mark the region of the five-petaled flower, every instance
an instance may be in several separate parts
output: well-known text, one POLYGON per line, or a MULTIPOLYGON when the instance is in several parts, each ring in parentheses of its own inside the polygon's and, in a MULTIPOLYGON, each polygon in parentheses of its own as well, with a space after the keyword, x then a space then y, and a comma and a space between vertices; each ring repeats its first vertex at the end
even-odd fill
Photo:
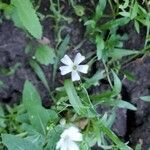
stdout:
POLYGON ((61 137, 59 141, 57 142, 56 149, 63 150, 79 150, 79 147, 76 142, 82 141, 82 134, 80 133, 78 128, 73 126, 72 127, 68 127, 70 128, 64 130, 62 134, 59 136, 61 137))
POLYGON ((83 56, 79 53, 77 53, 77 56, 76 54, 75 58, 73 62, 68 55, 65 55, 61 60, 62 63, 66 65, 65 66, 61 66, 60 68, 61 72, 61 75, 65 75, 71 72, 71 75, 72 81, 76 81, 80 80, 79 72, 86 74, 88 71, 89 66, 87 65, 79 65, 81 62, 85 60, 85 56, 83 56))

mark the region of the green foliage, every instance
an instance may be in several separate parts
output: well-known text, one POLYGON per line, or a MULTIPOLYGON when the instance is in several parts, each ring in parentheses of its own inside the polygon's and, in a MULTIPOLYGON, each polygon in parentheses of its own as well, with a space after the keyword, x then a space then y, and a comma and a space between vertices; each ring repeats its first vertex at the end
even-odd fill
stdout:
POLYGON ((5 117, 4 111, 2 107, 2 105, 0 105, 0 132, 2 128, 6 127, 5 120, 4 116, 5 117))
POLYGON ((20 63, 16 63, 15 65, 10 67, 11 68, 5 68, 0 66, 0 74, 5 76, 9 76, 13 75, 16 71, 21 65, 20 63))
POLYGON ((150 96, 144 96, 140 97, 140 99, 146 102, 150 102, 150 96))
POLYGON ((50 90, 48 83, 48 82, 43 71, 40 66, 36 61, 32 60, 30 60, 29 64, 30 62, 30 65, 39 78, 43 83, 44 85, 47 89, 48 90, 50 90))
POLYGON ((54 63, 53 68, 53 82, 54 82, 56 74, 58 67, 58 66, 60 63, 60 59, 64 56, 68 49, 67 47, 69 43, 70 39, 71 38, 67 35, 60 45, 58 47, 56 51, 55 65, 54 63))
POLYGON ((55 58, 55 54, 53 49, 47 45, 39 45, 36 49, 35 56, 38 61, 42 64, 46 65, 53 64, 55 63, 54 58, 55 58))
POLYGON ((20 26, 26 29, 33 37, 37 39, 41 39, 42 37, 42 27, 37 16, 35 11, 30 0, 11 0, 12 7, 13 5, 14 7, 13 9, 14 13, 12 17, 13 21, 17 24, 16 25, 20 27, 20 26))
POLYGON ((66 80, 64 84, 65 88, 66 91, 69 99, 69 101, 73 107, 75 111, 79 114, 81 114, 81 109, 82 111, 83 106, 78 95, 77 94, 73 84, 72 81, 68 80, 66 80))
POLYGON ((14 135, 6 134, 2 134, 3 143, 6 145, 9 150, 17 150, 15 149, 20 150, 41 150, 40 148, 35 145, 30 141, 29 141, 26 139, 24 139, 18 136, 18 137, 14 135))
POLYGON ((41 104, 41 99, 38 93, 32 84, 28 81, 27 80, 24 86, 23 95, 23 104, 28 113, 30 121, 34 128, 38 130, 37 131, 43 134, 46 134, 46 128, 49 121, 54 121, 58 117, 54 110, 48 110, 42 107, 41 104))
MULTIPOLYGON (((120 140, 111 129, 116 117, 116 110, 119 108, 135 111, 138 109, 128 100, 123 100, 121 95, 123 75, 130 81, 135 81, 135 77, 131 73, 126 70, 122 70, 127 63, 138 57, 149 55, 150 27, 150 10, 149 5, 143 6, 136 0, 113 1, 109 0, 89 1, 90 6, 89 8, 83 3, 73 0, 68 2, 73 9, 68 10, 76 16, 75 20, 71 15, 65 16, 68 14, 67 3, 57 0, 50 0, 50 5, 42 15, 40 1, 32 0, 11 0, 11 4, 5 4, 0 0, 0 10, 3 10, 5 17, 13 20, 16 26, 31 34, 33 38, 29 37, 27 41, 30 40, 25 49, 25 53, 29 59, 29 65, 43 84, 49 94, 47 96, 50 101, 51 105, 49 109, 42 107, 42 99, 39 93, 33 84, 27 80, 24 85, 22 99, 19 105, 13 107, 0 105, 0 130, 1 134, 0 149, 3 149, 4 145, 10 150, 14 150, 18 149, 23 150, 55 150, 57 142, 61 139, 61 134, 67 127, 76 125, 80 129, 83 136, 83 141, 78 143, 81 150, 89 150, 96 144, 101 149, 129 150, 132 149, 120 140), (80 48, 85 53, 89 68, 89 72, 88 77, 80 78, 84 80, 73 83, 70 79, 64 80, 59 75, 58 69, 60 65, 61 60, 67 51, 74 54, 80 48), (141 28, 146 27, 145 43, 143 49, 138 50, 126 48, 125 41, 129 39, 126 33, 120 33, 120 29, 132 22, 138 35, 140 34, 141 28), (76 46, 72 41, 72 37, 77 36, 73 26, 67 25, 74 19, 74 21, 84 25, 85 29, 85 34, 81 37, 85 38, 76 46), (51 41, 44 41, 41 22, 49 18, 52 23, 49 29, 54 38, 53 49, 50 45, 51 41), (93 43, 93 51, 84 50, 85 41, 89 41, 93 43), (47 68, 51 67, 51 77, 48 79, 42 67, 47 68), (100 90, 102 85, 102 80, 108 82, 108 86, 106 90, 100 90), (99 108, 103 108, 103 106, 109 109, 103 113, 98 112, 99 108), (95 70, 94 66, 99 69, 95 70), (35 42, 37 45, 35 48, 35 42)), ((8 68, 0 67, 0 74, 3 76, 12 76, 21 65, 18 63, 8 68)), ((141 96, 140 99, 146 102, 150 102, 150 96, 141 96)), ((0 82, 1 90, 5 86, 3 82, 0 82)), ((137 144, 136 150, 141 149, 141 145, 137 144)))
POLYGON ((45 150, 55 150, 56 148, 56 144, 59 140, 61 132, 62 134, 63 128, 64 127, 58 126, 54 127, 54 128, 49 130, 48 135, 47 141, 48 139, 47 143, 48 141, 48 143, 45 148, 45 150))

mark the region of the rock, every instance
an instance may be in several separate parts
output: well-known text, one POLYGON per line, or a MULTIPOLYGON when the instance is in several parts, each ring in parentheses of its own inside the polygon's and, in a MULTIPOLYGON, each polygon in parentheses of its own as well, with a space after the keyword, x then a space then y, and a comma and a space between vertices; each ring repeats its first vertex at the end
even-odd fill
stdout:
POLYGON ((150 133, 150 115, 149 118, 145 120, 143 124, 135 129, 131 135, 130 137, 130 141, 132 142, 133 147, 135 147, 135 145, 139 143, 142 144, 142 150, 148 150, 150 147, 150 135, 149 137, 150 133))
POLYGON ((137 107, 137 111, 135 113, 135 126, 142 124, 143 122, 144 117, 150 114, 150 108, 149 110, 150 104, 150 103, 147 103, 139 99, 140 96, 150 95, 150 61, 150 57, 146 57, 141 60, 142 59, 137 59, 137 60, 132 62, 125 67, 125 70, 127 70, 133 74, 134 74, 136 79, 135 82, 130 81, 126 79, 123 80, 123 84, 124 84, 126 88, 128 93, 129 93, 131 99, 131 103, 132 103, 137 107))

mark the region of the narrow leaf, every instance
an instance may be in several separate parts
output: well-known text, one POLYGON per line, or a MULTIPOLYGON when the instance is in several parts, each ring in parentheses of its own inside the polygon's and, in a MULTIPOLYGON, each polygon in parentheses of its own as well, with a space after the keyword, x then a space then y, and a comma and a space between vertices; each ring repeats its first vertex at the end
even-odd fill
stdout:
POLYGON ((150 96, 144 96, 140 97, 140 99, 146 102, 150 102, 150 96))
POLYGON ((134 110, 134 111, 138 109, 133 105, 130 103, 126 101, 121 100, 117 100, 116 103, 119 108, 124 108, 132 110, 134 110))
POLYGON ((112 71, 114 79, 114 87, 113 88, 117 95, 118 94, 120 93, 122 88, 122 84, 119 78, 115 72, 113 71, 112 71))
POLYGON ((78 114, 81 114, 81 109, 83 106, 78 95, 77 94, 74 86, 71 80, 66 80, 64 84, 65 88, 66 91, 70 102, 72 106, 78 114))
POLYGON ((138 51, 123 49, 119 49, 115 48, 113 51, 109 51, 108 55, 110 55, 108 56, 114 59, 120 59, 125 56, 133 55, 134 54, 138 54, 139 52, 138 51))
POLYGON ((39 63, 34 62, 36 61, 30 60, 29 64, 30 62, 30 65, 39 78, 43 83, 44 85, 47 89, 47 90, 51 90, 49 88, 48 82, 43 71, 39 65, 37 64, 39 63))
POLYGON ((96 42, 97 52, 97 56, 99 60, 102 58, 103 54, 103 49, 105 48, 105 44, 103 38, 100 36, 96 36, 96 42))

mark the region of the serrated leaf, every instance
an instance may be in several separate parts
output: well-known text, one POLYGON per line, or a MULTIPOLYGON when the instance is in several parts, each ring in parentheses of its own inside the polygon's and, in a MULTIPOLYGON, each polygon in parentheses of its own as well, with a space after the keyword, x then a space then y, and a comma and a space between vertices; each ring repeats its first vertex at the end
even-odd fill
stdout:
POLYGON ((53 49, 47 45, 41 45, 36 48, 35 56, 38 61, 42 64, 46 65, 53 64, 55 63, 54 58, 55 58, 55 54, 53 49))
POLYGON ((31 0, 11 0, 11 4, 16 8, 16 11, 21 23, 30 34, 37 39, 41 39, 42 35, 42 27, 36 14, 36 12, 33 7, 31 2, 29 1, 31 0))
POLYGON ((35 145, 31 142, 28 141, 28 140, 18 137, 14 135, 8 134, 2 134, 2 141, 5 146, 7 146, 8 150, 42 150, 42 149, 35 145))

